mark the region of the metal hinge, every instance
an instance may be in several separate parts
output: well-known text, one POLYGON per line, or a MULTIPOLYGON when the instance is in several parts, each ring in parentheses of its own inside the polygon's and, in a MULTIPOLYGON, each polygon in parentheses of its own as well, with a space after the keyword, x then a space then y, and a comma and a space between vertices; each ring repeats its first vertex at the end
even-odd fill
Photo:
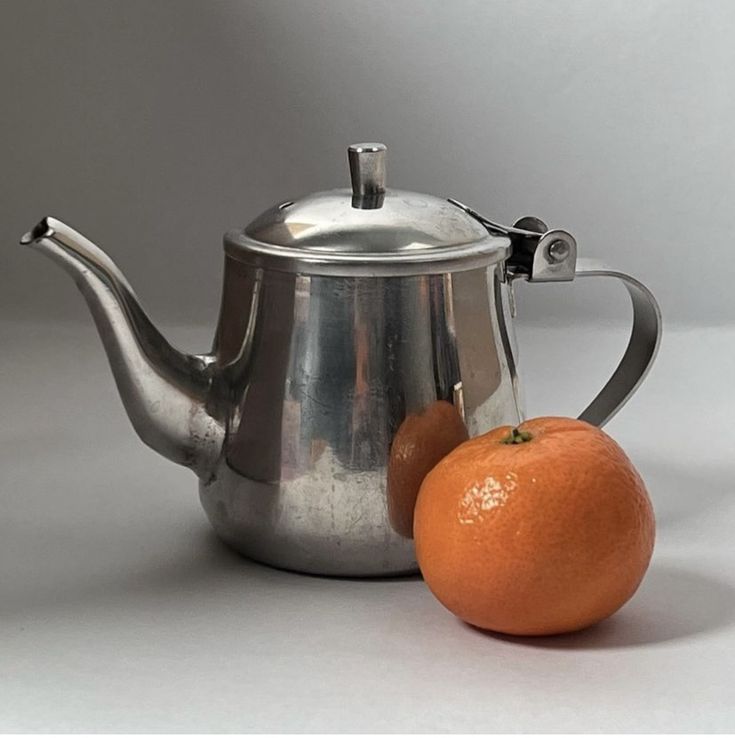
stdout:
POLYGON ((561 229, 551 229, 541 220, 532 216, 525 216, 516 221, 511 228, 490 220, 471 208, 450 197, 449 202, 463 210, 483 225, 490 233, 507 236, 511 240, 512 252, 506 263, 506 268, 511 279, 524 278, 531 282, 547 282, 572 281, 575 275, 577 252, 576 240, 570 233, 561 229))

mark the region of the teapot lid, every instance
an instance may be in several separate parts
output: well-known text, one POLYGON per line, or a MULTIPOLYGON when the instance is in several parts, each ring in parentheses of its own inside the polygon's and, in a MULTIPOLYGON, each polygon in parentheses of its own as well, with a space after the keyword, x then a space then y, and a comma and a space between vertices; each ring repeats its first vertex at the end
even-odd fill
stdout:
POLYGON ((452 201, 433 196, 385 187, 385 145, 376 142, 350 145, 348 152, 352 187, 314 193, 296 201, 284 202, 264 212, 243 229, 230 231, 224 236, 227 255, 256 266, 306 274, 330 274, 386 276, 464 270, 505 260, 511 250, 508 236, 491 234, 479 220, 452 201))

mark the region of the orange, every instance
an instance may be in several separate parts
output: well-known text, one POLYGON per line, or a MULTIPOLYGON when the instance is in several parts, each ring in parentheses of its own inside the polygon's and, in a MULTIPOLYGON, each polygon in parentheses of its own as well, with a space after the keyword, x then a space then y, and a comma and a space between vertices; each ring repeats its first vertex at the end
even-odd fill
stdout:
POLYGON ((603 431, 579 420, 547 417, 526 421, 516 429, 501 427, 457 446, 424 479, 415 508, 414 531, 418 562, 428 587, 447 608, 464 621, 481 628, 514 635, 548 635, 579 630, 600 621, 618 610, 636 592, 651 559, 655 533, 653 510, 643 482, 623 450, 603 431))
POLYGON ((459 412, 450 402, 440 400, 432 403, 420 413, 408 415, 395 434, 391 447, 388 466, 387 488, 389 520, 393 529, 403 537, 411 538, 413 534, 413 517, 417 496, 424 477, 443 457, 460 444, 468 439, 468 432, 459 412))

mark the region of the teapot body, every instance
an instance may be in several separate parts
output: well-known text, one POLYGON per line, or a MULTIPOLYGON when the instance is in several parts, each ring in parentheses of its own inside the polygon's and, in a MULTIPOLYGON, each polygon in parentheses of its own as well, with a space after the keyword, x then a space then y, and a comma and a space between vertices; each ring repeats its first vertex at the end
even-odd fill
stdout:
POLYGON ((200 499, 218 536, 247 556, 283 568, 321 574, 359 576, 407 573, 416 569, 411 527, 418 477, 426 460, 421 451, 445 425, 461 429, 452 445, 500 424, 519 422, 521 417, 509 309, 509 288, 502 263, 463 271, 399 276, 355 276, 311 275, 256 268, 227 256, 222 307, 214 350, 218 374, 216 392, 219 414, 227 419, 223 454, 211 477, 201 482, 200 499), (407 441, 404 432, 400 452, 395 442, 402 428, 411 428, 407 441))

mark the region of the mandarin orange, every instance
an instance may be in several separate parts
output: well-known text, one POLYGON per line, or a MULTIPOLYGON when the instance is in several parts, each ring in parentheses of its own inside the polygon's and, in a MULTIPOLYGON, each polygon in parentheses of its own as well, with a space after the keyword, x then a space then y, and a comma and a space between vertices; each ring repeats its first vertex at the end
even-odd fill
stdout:
POLYGON ((459 618, 480 628, 515 635, 547 635, 580 630, 613 614, 635 593, 647 569, 654 545, 655 525, 652 506, 640 476, 618 444, 600 429, 578 420, 546 417, 526 421, 517 428, 501 427, 459 445, 431 470, 423 481, 415 508, 414 531, 418 562, 426 582, 436 597, 459 618))

